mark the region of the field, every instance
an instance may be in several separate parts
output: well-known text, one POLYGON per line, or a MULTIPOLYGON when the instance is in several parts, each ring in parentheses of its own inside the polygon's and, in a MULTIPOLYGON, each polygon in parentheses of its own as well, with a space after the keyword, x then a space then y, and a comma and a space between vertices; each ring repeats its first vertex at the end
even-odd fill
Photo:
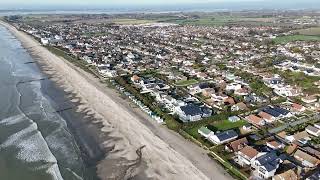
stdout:
POLYGON ((192 85, 198 83, 198 81, 194 79, 189 79, 191 80, 185 80, 179 81, 175 84, 178 86, 187 86, 192 85))
POLYGON ((162 20, 162 22, 167 22, 179 24, 184 25, 206 26, 221 26, 230 24, 234 24, 253 25, 261 25, 271 23, 275 20, 272 18, 252 18, 248 17, 230 16, 219 16, 213 15, 211 16, 203 16, 195 18, 175 19, 170 19, 162 20))
POLYGON ((320 36, 320 27, 313 27, 315 28, 311 28, 298 30, 294 31, 302 35, 316 36, 320 36))
POLYGON ((273 41, 278 44, 291 42, 296 41, 320 41, 320 36, 303 35, 291 35, 287 36, 283 36, 275 38, 273 41))
POLYGON ((151 20, 135 19, 116 19, 112 20, 113 23, 123 25, 135 25, 142 24, 152 23, 156 22, 151 20))

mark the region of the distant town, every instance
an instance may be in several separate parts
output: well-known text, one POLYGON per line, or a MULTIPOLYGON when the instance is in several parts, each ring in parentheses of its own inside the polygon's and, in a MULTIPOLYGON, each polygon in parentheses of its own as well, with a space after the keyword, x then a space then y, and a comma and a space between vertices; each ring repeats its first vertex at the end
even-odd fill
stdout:
POLYGON ((125 98, 150 116, 156 121, 209 151, 208 155, 218 162, 236 179, 263 179, 286 180, 306 179, 311 180, 320 179, 320 13, 316 11, 286 11, 258 12, 242 11, 244 12, 133 14, 109 15, 105 14, 93 15, 60 15, 6 16, 5 20, 33 37, 49 50, 99 78, 110 87, 117 89, 125 98))

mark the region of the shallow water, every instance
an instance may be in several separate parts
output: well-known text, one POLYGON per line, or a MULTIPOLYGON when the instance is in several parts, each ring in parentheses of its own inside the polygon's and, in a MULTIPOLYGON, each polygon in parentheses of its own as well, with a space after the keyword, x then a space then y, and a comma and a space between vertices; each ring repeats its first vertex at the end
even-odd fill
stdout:
POLYGON ((61 90, 55 89, 53 84, 39 69, 36 63, 29 63, 34 61, 32 58, 21 45, 4 27, 0 26, 0 180, 39 180, 64 179, 68 180, 79 179, 95 179, 94 170, 87 168, 79 147, 76 140, 68 126, 71 119, 67 119, 67 117, 73 118, 78 115, 72 110, 61 113, 56 111, 74 106, 65 97, 61 90))

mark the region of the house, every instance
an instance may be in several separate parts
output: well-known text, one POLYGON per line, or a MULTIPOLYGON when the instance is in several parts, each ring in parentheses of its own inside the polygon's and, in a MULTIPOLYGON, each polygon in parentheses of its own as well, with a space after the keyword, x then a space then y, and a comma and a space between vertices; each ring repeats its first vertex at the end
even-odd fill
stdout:
POLYGON ((296 173, 291 169, 289 170, 284 172, 280 174, 278 174, 273 177, 272 176, 272 180, 298 180, 298 177, 296 173))
POLYGON ((231 107, 231 111, 241 111, 248 110, 248 109, 245 103, 241 102, 240 102, 232 106, 231 107))
POLYGON ((265 112, 261 111, 262 112, 259 112, 258 116, 259 116, 268 123, 272 123, 276 120, 275 117, 271 116, 271 115, 265 112))
POLYGON ((309 125, 305 130, 307 130, 305 131, 312 135, 318 137, 320 136, 320 129, 317 128, 313 126, 309 125))
POLYGON ((244 88, 241 88, 234 91, 235 96, 236 95, 241 96, 245 96, 249 94, 249 93, 248 89, 244 88))
POLYGON ((236 153, 237 154, 238 164, 241 166, 249 166, 251 164, 251 160, 256 158, 258 154, 258 151, 252 147, 250 146, 245 146, 245 147, 236 153))
POLYGON ((231 97, 227 97, 229 98, 224 99, 224 103, 228 105, 234 105, 235 104, 235 100, 231 97))
POLYGON ((238 134, 233 130, 229 130, 219 133, 217 133, 213 135, 208 138, 212 143, 217 144, 221 144, 232 141, 233 140, 237 138, 238 136, 238 134))
POLYGON ((306 110, 307 109, 303 106, 299 104, 295 103, 294 102, 291 106, 291 111, 296 112, 302 112, 306 110))
POLYGON ((202 95, 206 97, 211 97, 214 93, 215 95, 215 91, 214 88, 207 88, 203 90, 202 91, 202 95))
POLYGON ((203 107, 201 107, 198 105, 192 103, 184 106, 177 107, 176 112, 181 120, 184 122, 192 121, 196 121, 200 120, 204 117, 208 117, 211 116, 212 112, 209 108, 203 107))
POLYGON ((281 117, 281 113, 278 112, 273 109, 273 108, 268 107, 264 109, 263 110, 263 111, 274 117, 276 119, 281 117))
POLYGON ((293 116, 291 112, 289 110, 279 107, 276 106, 271 109, 280 113, 282 117, 287 118, 292 117, 293 116))
POLYGON ((277 169, 278 169, 280 162, 281 164, 281 159, 277 156, 275 152, 269 152, 267 153, 259 153, 257 158, 251 161, 251 166, 254 170, 255 169, 254 173, 257 177, 265 179, 267 179, 274 176, 277 169))
POLYGON ((226 91, 234 91, 238 90, 242 88, 241 84, 235 83, 230 83, 232 84, 227 84, 226 89, 226 91))
POLYGON ((319 180, 320 178, 320 170, 318 170, 316 171, 308 177, 307 176, 306 180, 319 180))
POLYGON ((234 141, 227 145, 226 144, 226 148, 225 149, 230 151, 233 152, 237 152, 243 148, 248 145, 248 141, 246 137, 239 139, 234 141))
POLYGON ((131 77, 131 81, 135 83, 139 83, 140 79, 140 77, 136 75, 134 75, 131 77))
POLYGON ((285 146, 283 144, 276 141, 270 141, 266 143, 267 147, 268 147, 274 150, 279 149, 281 149, 285 146))
POLYGON ((228 121, 232 122, 236 122, 240 120, 241 119, 237 116, 232 116, 228 118, 228 121))
POLYGON ((48 45, 49 44, 49 40, 51 39, 45 38, 41 38, 41 44, 44 45, 48 45))
POLYGON ((291 143, 295 141, 303 143, 308 140, 310 140, 309 134, 305 131, 301 131, 303 132, 299 132, 293 135, 287 136, 284 138, 288 141, 291 142, 291 143))
POLYGON ((300 150, 297 150, 294 154, 294 158, 301 162, 303 166, 307 167, 308 168, 313 168, 319 165, 320 164, 320 160, 300 150))
POLYGON ((320 129, 320 123, 318 123, 314 124, 315 127, 319 129, 320 129))
POLYGON ((303 102, 309 104, 317 102, 317 100, 318 100, 316 95, 312 95, 310 96, 306 96, 300 99, 303 101, 303 102))
POLYGON ((213 132, 206 127, 202 126, 204 127, 200 127, 202 128, 198 129, 198 133, 204 137, 207 138, 212 134, 215 134, 213 132))
POLYGON ((279 87, 275 87, 274 91, 277 95, 287 97, 291 97, 300 95, 300 93, 301 93, 299 89, 294 88, 290 86, 283 86, 279 87))
POLYGON ((313 156, 319 159, 320 159, 320 151, 319 151, 308 146, 306 147, 301 148, 304 149, 302 150, 313 156))
POLYGON ((265 125, 265 121, 261 118, 257 116, 252 114, 252 115, 247 116, 245 119, 250 123, 254 125, 260 126, 264 126, 265 125))

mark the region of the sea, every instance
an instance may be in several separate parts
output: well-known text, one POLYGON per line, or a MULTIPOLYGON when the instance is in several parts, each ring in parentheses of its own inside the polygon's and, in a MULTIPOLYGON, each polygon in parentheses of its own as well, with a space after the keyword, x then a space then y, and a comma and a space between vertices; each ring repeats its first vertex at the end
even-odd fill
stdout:
POLYGON ((95 160, 99 159, 103 154, 94 138, 84 129, 85 124, 81 123, 82 114, 75 111, 75 104, 71 103, 68 95, 51 81, 49 77, 42 73, 39 67, 17 39, 4 27, 0 25, 0 180, 93 180, 97 179, 95 172, 95 160), (92 147, 91 151, 94 156, 94 160, 90 159, 82 147, 92 147))

